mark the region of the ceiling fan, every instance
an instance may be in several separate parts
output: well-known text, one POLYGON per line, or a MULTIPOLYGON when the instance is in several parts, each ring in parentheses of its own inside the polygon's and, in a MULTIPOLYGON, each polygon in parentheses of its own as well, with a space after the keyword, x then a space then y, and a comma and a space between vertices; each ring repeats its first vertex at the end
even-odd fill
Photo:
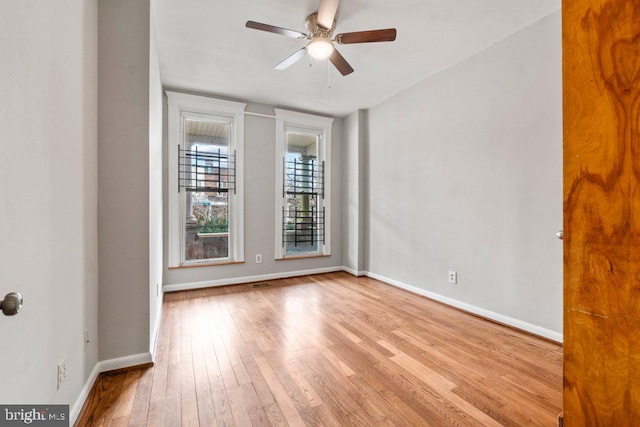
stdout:
POLYGON ((343 44, 394 41, 396 37, 396 28, 343 33, 332 36, 336 25, 335 16, 337 11, 339 0, 320 0, 318 10, 307 17, 305 26, 309 32, 307 34, 297 31, 248 20, 245 27, 253 29, 274 33, 294 38, 310 40, 307 45, 285 59, 276 66, 276 70, 284 70, 305 56, 307 52, 316 59, 328 59, 344 77, 354 71, 352 67, 338 51, 332 42, 343 44))

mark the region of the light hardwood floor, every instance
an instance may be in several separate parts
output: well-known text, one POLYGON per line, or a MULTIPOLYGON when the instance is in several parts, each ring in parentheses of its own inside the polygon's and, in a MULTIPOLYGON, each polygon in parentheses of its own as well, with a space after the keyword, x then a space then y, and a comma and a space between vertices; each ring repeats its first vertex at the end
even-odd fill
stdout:
POLYGON ((209 425, 269 425, 384 426, 431 425, 435 426, 556 425, 562 399, 562 346, 504 327, 367 278, 355 278, 343 272, 272 281, 270 287, 254 289, 241 285, 166 294, 155 366, 100 376, 76 425, 150 426, 209 425))

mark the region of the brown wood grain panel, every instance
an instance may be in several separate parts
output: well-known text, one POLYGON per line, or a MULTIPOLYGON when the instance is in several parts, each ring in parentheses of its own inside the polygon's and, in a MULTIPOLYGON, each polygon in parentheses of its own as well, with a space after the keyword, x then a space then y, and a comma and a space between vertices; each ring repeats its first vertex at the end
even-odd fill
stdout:
POLYGON ((599 425, 638 425, 640 419, 640 222, 640 0, 568 0, 563 2, 564 225, 564 379, 563 402, 564 421, 566 426, 599 425))

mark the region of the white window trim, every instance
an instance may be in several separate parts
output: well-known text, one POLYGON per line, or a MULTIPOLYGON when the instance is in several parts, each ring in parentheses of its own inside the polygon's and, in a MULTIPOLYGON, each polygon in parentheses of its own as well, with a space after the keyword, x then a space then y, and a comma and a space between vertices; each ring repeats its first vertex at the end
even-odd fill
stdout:
POLYGON ((169 244, 168 267, 179 267, 185 265, 212 264, 244 261, 244 111, 247 104, 206 97, 166 91, 168 99, 168 136, 167 140, 168 166, 168 232, 169 244), (185 262, 184 257, 185 248, 184 235, 184 227, 185 205, 182 201, 184 191, 178 193, 178 144, 185 146, 182 125, 182 114, 201 114, 226 118, 232 120, 231 138, 229 142, 229 152, 235 151, 236 160, 235 173, 235 194, 229 192, 231 210, 229 214, 229 257, 217 260, 194 260, 185 262))
POLYGON ((331 167, 331 135, 333 119, 325 117, 279 109, 275 109, 276 131, 276 139, 275 162, 276 166, 275 187, 275 259, 296 258, 300 255, 286 255, 282 243, 282 226, 283 218, 282 211, 285 201, 282 193, 283 183, 283 160, 286 150, 286 130, 295 130, 303 132, 317 132, 320 136, 318 150, 318 162, 325 161, 324 178, 325 197, 318 199, 325 210, 324 227, 325 243, 318 245, 318 254, 326 256, 331 255, 331 167))

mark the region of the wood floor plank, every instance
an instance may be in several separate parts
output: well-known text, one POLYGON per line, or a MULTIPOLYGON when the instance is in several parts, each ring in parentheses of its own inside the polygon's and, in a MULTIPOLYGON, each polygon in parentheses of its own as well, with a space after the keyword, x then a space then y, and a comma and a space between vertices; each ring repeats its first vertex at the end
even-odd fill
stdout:
POLYGON ((180 353, 181 342, 180 335, 181 316, 177 314, 182 310, 178 300, 174 301, 170 300, 171 302, 163 308, 167 308, 174 314, 171 318, 172 322, 169 326, 171 331, 171 335, 173 338, 169 344, 167 361, 168 361, 167 375, 166 394, 162 400, 165 406, 165 416, 164 414, 165 425, 182 425, 181 390, 180 353))
POLYGON ((300 415, 291 399, 273 371, 267 360, 263 357, 258 357, 255 361, 258 366, 271 390, 271 391, 287 422, 291 426, 303 426, 305 425, 304 421, 300 415))
MULTIPOLYGON (((458 388, 462 388, 467 391, 474 390, 483 390, 480 400, 485 401, 492 400, 491 404, 485 407, 484 412, 496 419, 508 419, 509 409, 505 407, 504 402, 514 399, 513 391, 506 387, 504 376, 507 370, 499 360, 490 363, 487 359, 467 355, 462 352, 455 353, 450 356, 445 353, 449 350, 433 343, 427 344, 409 333, 394 331, 402 340, 400 346, 407 351, 409 345, 423 351, 422 354, 409 351, 411 355, 423 364, 439 373, 454 382, 458 388), (502 417, 495 412, 494 408, 503 408, 501 412, 505 417, 502 417), (483 366, 481 370, 476 367, 483 366), (403 341, 407 345, 402 345, 403 341)), ((468 400, 478 401, 477 397, 468 400)), ((516 414, 516 419, 520 418, 516 414)))
POLYGON ((373 406, 379 410, 380 425, 390 425, 405 426, 411 424, 410 418, 407 417, 402 414, 395 405, 390 404, 386 399, 365 381, 357 375, 353 375, 347 378, 353 385, 353 389, 357 391, 356 395, 360 396, 363 401, 367 402, 369 406, 373 406))
POLYGON ((355 372, 345 363, 338 357, 328 348, 322 347, 320 350, 326 359, 330 362, 346 377, 350 376, 355 375, 355 372))
POLYGON ((113 406, 114 400, 118 398, 122 385, 126 377, 123 373, 118 375, 99 375, 86 401, 79 417, 82 424, 76 423, 79 425, 97 426, 105 424, 105 420, 110 421, 111 415, 113 411, 113 406))
POLYGON ((391 360, 415 376, 426 385, 433 389, 445 398, 452 404, 458 407, 475 420, 481 425, 498 427, 500 424, 473 405, 461 398, 452 391, 456 386, 456 384, 427 367, 415 359, 412 358, 405 353, 393 347, 386 343, 381 343, 384 347, 395 353, 391 360))
POLYGON ((296 382, 292 379, 288 369, 288 357, 271 352, 266 354, 265 357, 286 393, 305 423, 305 425, 313 426, 321 424, 303 392, 298 386, 296 382))
POLYGON ((244 404, 249 414, 252 426, 268 426, 270 423, 259 398, 252 384, 246 384, 239 386, 244 404))
POLYGON ((223 302, 214 306, 213 314, 218 330, 226 332, 218 334, 217 338, 224 349, 228 362, 235 377, 236 384, 241 385, 251 383, 250 379, 240 355, 240 350, 244 351, 243 341, 240 336, 234 336, 236 332, 232 319, 227 318, 229 317, 223 302))
POLYGON ((561 407, 562 373, 562 346, 478 318, 368 278, 355 278, 342 272, 270 281, 271 286, 257 289, 240 285, 165 294, 154 367, 100 375, 75 425, 187 426, 345 426, 491 426, 554 425, 561 407))
POLYGON ((129 426, 130 418, 129 416, 124 416, 122 417, 118 417, 113 419, 110 425, 110 427, 127 427, 129 426))
POLYGON ((372 421, 370 417, 345 389, 345 384, 336 381, 327 368, 328 363, 317 349, 307 349, 301 355, 303 356, 301 360, 310 368, 306 377, 307 380, 319 395, 324 403, 315 409, 329 407, 334 416, 341 425, 375 425, 372 421))
MULTIPOLYGON (((193 352, 191 344, 191 337, 190 330, 192 321, 190 316, 186 316, 182 319, 180 331, 180 339, 181 343, 180 350, 180 364, 179 368, 180 372, 181 420, 182 425, 198 425, 198 411, 194 369, 193 360, 193 352)), ((194 300, 186 300, 181 302, 184 312, 190 312, 193 310, 194 300)))
MULTIPOLYGON (((232 412, 217 357, 212 340, 211 336, 217 332, 210 326, 209 330, 203 338, 201 342, 207 375, 207 379, 211 393, 214 410, 214 419, 210 420, 216 425, 235 425, 232 412)), ((204 306, 202 306, 198 314, 206 324, 211 325, 212 317, 208 300, 204 306)))
POLYGON ((321 405, 323 401, 306 379, 296 359, 291 359, 287 361, 287 369, 292 379, 305 396, 308 402, 311 407, 315 407, 321 405))
POLYGON ((288 426, 284 416, 277 403, 274 403, 263 408, 268 418, 270 425, 276 427, 284 427, 288 426))
POLYGON ((165 423, 165 413, 166 409, 165 402, 159 400, 155 400, 150 402, 149 412, 147 419, 147 426, 159 426, 170 425, 167 423, 165 423))
POLYGON ((249 409, 244 400, 244 396, 242 390, 241 390, 243 386, 235 384, 236 385, 231 385, 225 386, 226 393, 228 397, 229 405, 233 418, 235 426, 251 426, 252 424, 249 409))
POLYGON ((221 375, 226 386, 231 387, 239 385, 238 381, 224 343, 223 337, 221 335, 221 327, 223 326, 218 323, 219 318, 216 313, 221 309, 218 306, 218 302, 214 300, 209 300, 209 308, 211 317, 211 321, 217 326, 212 328, 210 336, 213 347, 221 375))
POLYGON ((129 422, 130 426, 143 426, 147 424, 148 415, 149 411, 152 385, 153 381, 153 372, 151 367, 141 370, 132 407, 131 408, 131 414, 129 422))
POLYGON ((121 374, 108 375, 104 375, 101 380, 104 388, 109 390, 110 392, 101 403, 104 409, 103 416, 93 425, 111 425, 113 419, 115 419, 114 412, 122 393, 123 388, 127 375, 126 373, 119 373, 121 374))
POLYGON ((361 424, 356 414, 366 414, 365 423, 371 425, 386 425, 391 426, 396 425, 392 419, 394 417, 388 417, 384 410, 384 406, 377 405, 374 397, 378 393, 365 383, 356 382, 357 375, 352 370, 350 375, 346 375, 340 364, 328 360, 327 356, 340 360, 335 354, 324 349, 317 350, 308 348, 305 359, 315 372, 321 383, 324 392, 332 391, 328 395, 344 403, 346 412, 349 419, 357 420, 357 424, 361 424), (364 393, 356 385, 360 385, 368 393, 364 393), (354 406, 357 410, 353 411, 354 406))
POLYGON ((216 425, 234 425, 233 414, 229 400, 228 393, 222 382, 221 377, 218 377, 213 383, 210 373, 209 380, 212 391, 212 397, 214 406, 215 422, 216 425))
POLYGON ((190 330, 191 334, 191 346, 194 374, 198 417, 200 425, 205 425, 215 418, 215 411, 212 393, 211 392, 203 347, 203 342, 208 339, 208 324, 203 307, 202 299, 196 300, 191 312, 197 315, 192 318, 190 330))

